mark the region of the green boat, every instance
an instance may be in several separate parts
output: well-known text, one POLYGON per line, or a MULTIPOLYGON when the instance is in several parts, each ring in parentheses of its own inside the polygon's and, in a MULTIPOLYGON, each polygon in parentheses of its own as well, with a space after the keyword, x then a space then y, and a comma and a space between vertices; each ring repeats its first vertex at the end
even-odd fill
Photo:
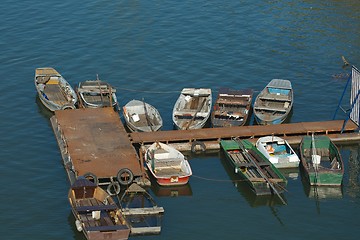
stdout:
POLYGON ((235 173, 240 175, 248 184, 256 195, 268 195, 281 193, 285 190, 287 183, 286 179, 276 167, 265 157, 262 154, 249 140, 221 140, 220 145, 226 156, 234 168, 235 173))
POLYGON ((343 161, 338 148, 331 140, 328 136, 313 136, 304 136, 300 144, 300 151, 301 163, 303 167, 305 176, 306 178, 312 186, 341 186, 344 173, 344 166, 343 161))

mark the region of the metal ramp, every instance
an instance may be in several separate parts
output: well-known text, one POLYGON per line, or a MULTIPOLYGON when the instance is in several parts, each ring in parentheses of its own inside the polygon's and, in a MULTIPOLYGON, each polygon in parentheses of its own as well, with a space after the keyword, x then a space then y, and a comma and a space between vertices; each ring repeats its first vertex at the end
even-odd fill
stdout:
POLYGON ((349 119, 351 119, 358 127, 359 129, 360 119, 360 104, 359 100, 360 90, 360 71, 354 66, 352 66, 352 70, 345 87, 337 108, 334 115, 333 119, 335 119, 338 109, 342 109, 344 112, 348 112, 348 116, 344 122, 341 132, 342 134, 349 119), (350 109, 346 110, 344 110, 341 106, 342 101, 346 91, 350 83, 351 82, 350 104, 350 109))

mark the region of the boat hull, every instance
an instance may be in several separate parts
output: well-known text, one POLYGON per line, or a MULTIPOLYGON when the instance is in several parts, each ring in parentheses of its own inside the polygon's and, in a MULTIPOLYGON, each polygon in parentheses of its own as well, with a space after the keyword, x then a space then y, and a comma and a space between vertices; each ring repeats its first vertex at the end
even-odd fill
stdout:
POLYGON ((88 240, 108 239, 113 240, 124 240, 128 239, 130 233, 130 229, 124 217, 116 203, 108 193, 99 186, 83 177, 79 177, 73 184, 69 190, 68 195, 68 199, 70 203, 73 214, 76 220, 75 223, 78 231, 82 231, 88 240))
POLYGON ((157 183, 161 186, 175 186, 184 185, 188 183, 190 177, 188 176, 184 177, 172 176, 174 177, 164 178, 156 178, 156 176, 154 176, 156 179, 157 183))
POLYGON ((267 85, 258 95, 256 98, 253 106, 255 119, 259 125, 271 125, 280 124, 284 122, 291 114, 293 105, 293 91, 291 83, 289 80, 279 79, 272 79, 267 85))
MULTIPOLYGON (((245 158, 240 155, 242 151, 239 145, 236 141, 232 140, 222 140, 220 143, 225 155, 227 159, 234 168, 234 172, 240 176, 249 186, 253 192, 257 195, 269 195, 274 194, 274 191, 264 178, 255 171, 255 166, 248 163, 245 158), (243 158, 243 160, 239 159, 243 158)), ((245 140, 241 140, 247 150, 254 151, 261 159, 262 163, 261 165, 267 164, 271 171, 274 178, 270 180, 276 182, 276 189, 278 193, 282 193, 285 190, 287 182, 286 178, 263 156, 261 154, 249 141, 245 140)))
POLYGON ((192 171, 189 162, 185 158, 183 154, 174 148, 168 145, 158 142, 153 144, 146 150, 145 157, 145 163, 151 175, 156 181, 160 186, 178 186, 187 184, 191 175, 192 175, 192 171))
POLYGON ((304 136, 300 144, 300 149, 301 163, 302 167, 305 177, 311 186, 341 186, 343 178, 344 172, 344 166, 343 162, 342 157, 339 150, 335 144, 331 141, 329 137, 325 136, 304 136))
POLYGON ((100 80, 88 80, 83 82, 80 82, 76 90, 76 91, 80 97, 79 105, 81 105, 86 108, 113 107, 117 111, 118 105, 117 98, 115 92, 117 91, 110 84, 104 81, 100 80))
POLYGON ((258 139, 255 145, 260 152, 277 168, 298 168, 300 161, 299 157, 288 143, 287 141, 279 137, 275 136, 266 136, 258 139))
POLYGON ((217 98, 214 104, 212 113, 211 114, 211 121, 213 127, 223 127, 242 126, 246 124, 249 118, 253 94, 253 90, 251 89, 236 90, 228 88, 220 88, 217 98))
POLYGON ((172 114, 172 118, 175 128, 179 130, 196 129, 200 129, 204 127, 210 117, 212 101, 212 96, 211 89, 206 89, 184 88, 181 93, 176 102, 173 108, 172 114))
POLYGON ((75 109, 77 101, 77 96, 74 90, 71 86, 55 69, 51 68, 37 68, 35 71, 34 83, 40 100, 45 107, 49 110, 53 112, 57 110, 75 109))
POLYGON ((159 131, 163 125, 163 121, 159 112, 155 107, 149 104, 142 101, 136 100, 132 100, 126 104, 123 108, 123 112, 125 121, 128 128, 131 132, 148 132, 159 131))

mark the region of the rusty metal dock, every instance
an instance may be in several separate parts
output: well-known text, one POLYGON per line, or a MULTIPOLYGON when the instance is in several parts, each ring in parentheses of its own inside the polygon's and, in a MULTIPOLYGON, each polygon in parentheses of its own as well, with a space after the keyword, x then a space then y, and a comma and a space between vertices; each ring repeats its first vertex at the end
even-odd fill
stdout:
POLYGON ((136 152, 121 121, 119 114, 111 108, 83 109, 78 109, 66 111, 55 111, 55 115, 50 120, 60 149, 64 165, 71 183, 78 176, 84 175, 90 173, 96 176, 99 184, 106 185, 115 181, 119 176, 119 171, 123 169, 129 169, 135 178, 143 175, 142 165, 136 152))

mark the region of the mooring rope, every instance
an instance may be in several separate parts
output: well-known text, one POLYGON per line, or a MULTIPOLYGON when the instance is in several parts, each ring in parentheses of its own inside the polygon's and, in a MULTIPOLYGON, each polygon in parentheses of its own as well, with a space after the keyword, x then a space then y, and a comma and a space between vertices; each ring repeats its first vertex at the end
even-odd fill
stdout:
POLYGON ((204 180, 209 181, 224 182, 242 182, 247 180, 244 179, 238 180, 234 180, 220 179, 216 179, 203 177, 194 175, 190 176, 193 177, 204 180))

